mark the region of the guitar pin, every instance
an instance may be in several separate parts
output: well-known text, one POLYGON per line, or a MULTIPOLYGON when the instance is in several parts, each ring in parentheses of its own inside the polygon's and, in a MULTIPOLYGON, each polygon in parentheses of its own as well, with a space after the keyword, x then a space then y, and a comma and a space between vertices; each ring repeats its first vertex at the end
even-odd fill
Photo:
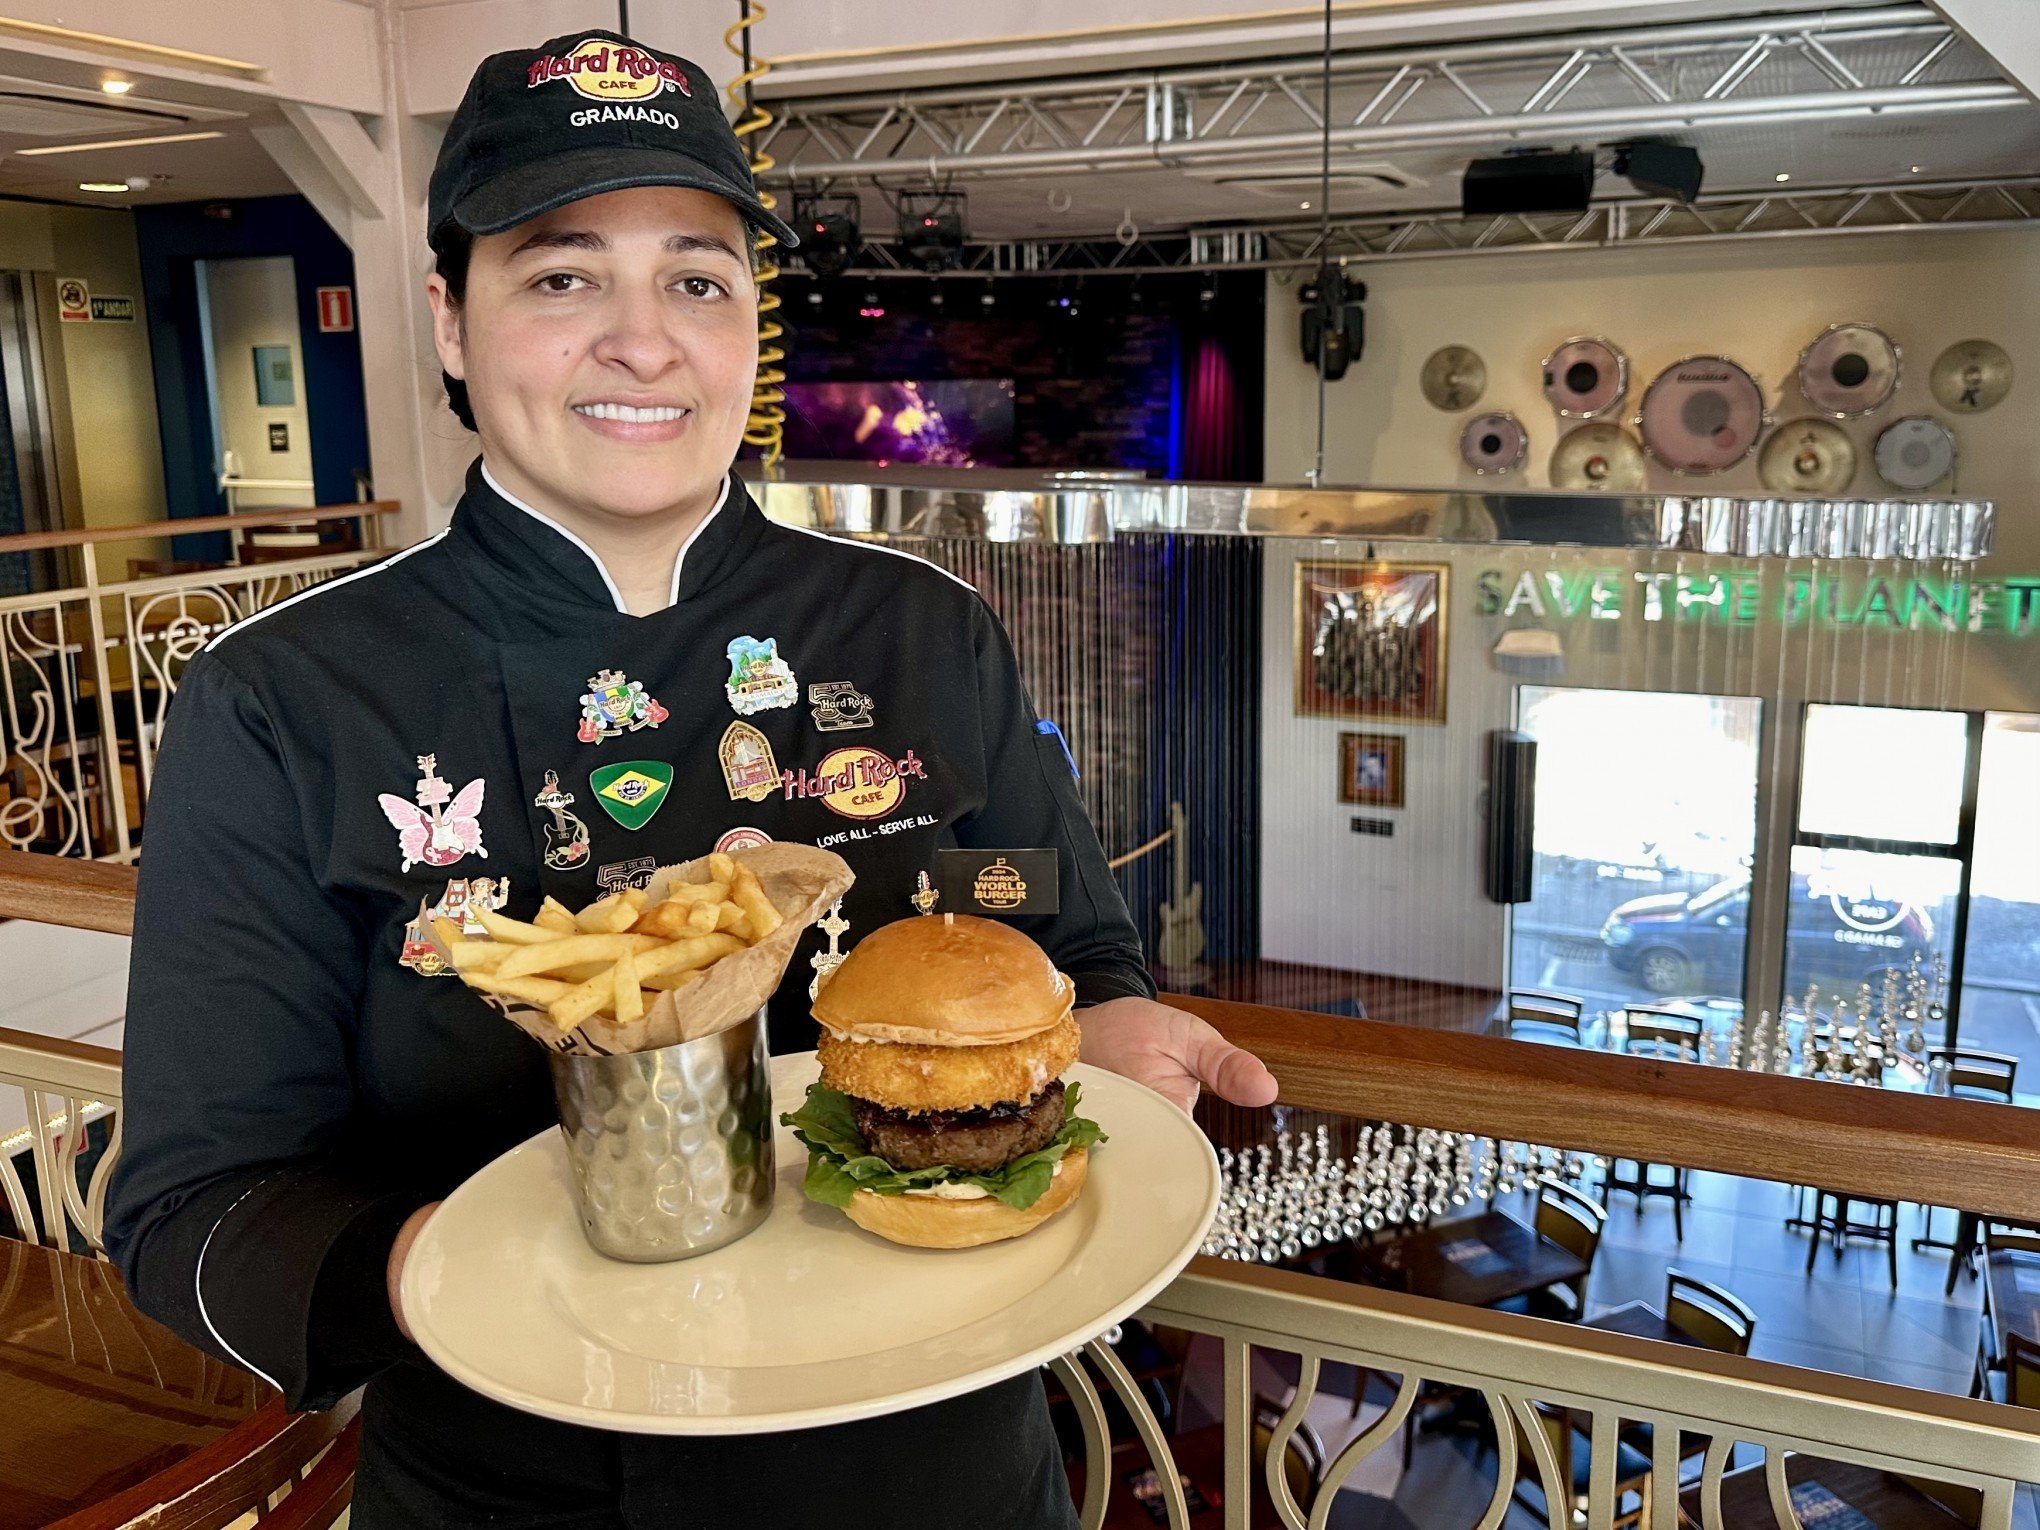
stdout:
POLYGON ((437 775, 435 754, 416 757, 422 779, 414 789, 415 805, 390 793, 379 794, 378 802, 391 826, 398 830, 402 862, 399 871, 406 872, 419 861, 438 868, 453 864, 471 853, 487 859, 478 818, 486 787, 482 777, 470 781, 455 794, 450 784, 437 775))
POLYGON ((576 800, 574 794, 560 790, 556 771, 546 770, 543 789, 534 797, 534 806, 551 812, 552 822, 545 826, 544 865, 555 870, 573 870, 585 865, 590 854, 590 834, 585 823, 567 810, 576 800))

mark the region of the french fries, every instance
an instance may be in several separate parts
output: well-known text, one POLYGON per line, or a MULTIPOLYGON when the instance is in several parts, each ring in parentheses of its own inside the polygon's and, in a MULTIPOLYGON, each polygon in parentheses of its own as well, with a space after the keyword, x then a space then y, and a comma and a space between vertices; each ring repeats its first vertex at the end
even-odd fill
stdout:
POLYGON ((488 934, 471 937, 459 921, 437 918, 431 923, 456 972, 470 988, 545 1008, 554 1026, 565 1033, 600 1013, 626 1025, 640 1020, 661 995, 700 981, 713 964, 767 936, 785 922, 753 871, 721 852, 708 858, 706 881, 674 884, 655 905, 640 888, 608 894, 576 912, 548 896, 529 923, 482 909, 474 913, 488 934))

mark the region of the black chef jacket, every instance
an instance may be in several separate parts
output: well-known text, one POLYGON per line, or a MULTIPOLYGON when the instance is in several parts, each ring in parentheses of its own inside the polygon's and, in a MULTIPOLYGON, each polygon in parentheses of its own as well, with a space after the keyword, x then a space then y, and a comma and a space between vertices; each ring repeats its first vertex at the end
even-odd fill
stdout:
MULTIPOLYGON (((1153 992, 1130 919, 1078 798, 1061 736, 1035 716, 1001 625, 972 588, 922 559, 768 522, 735 475, 676 563, 670 607, 635 618, 586 544, 499 488, 477 462, 448 530, 375 565, 289 599, 216 636, 185 671, 154 769, 137 906, 125 1043, 124 1150, 110 1189, 106 1240, 138 1305, 191 1341, 274 1381, 292 1408, 325 1407, 366 1382, 356 1530, 403 1524, 975 1526, 1074 1525, 1036 1376, 869 1424, 720 1441, 620 1435, 556 1423, 498 1406, 443 1376, 393 1325, 383 1275, 394 1232, 409 1213, 556 1119, 543 1050, 457 981, 402 965, 407 923, 455 879, 491 878, 512 917, 530 918, 545 893, 578 908, 633 870, 701 855, 732 829, 835 848, 855 871, 845 940, 914 911, 910 898, 941 845, 1056 848, 1060 912, 1017 921, 1073 976, 1081 1003, 1153 992)), ((770 1007, 774 1051, 811 1048, 809 932, 770 1007)))

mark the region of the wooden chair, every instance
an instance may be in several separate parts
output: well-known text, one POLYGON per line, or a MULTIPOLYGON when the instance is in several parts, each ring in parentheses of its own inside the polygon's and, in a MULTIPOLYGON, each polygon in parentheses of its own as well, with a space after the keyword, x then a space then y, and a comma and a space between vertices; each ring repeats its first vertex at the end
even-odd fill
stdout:
MULTIPOLYGON (((1979 1314, 1978 1339, 1970 1393, 1972 1397, 1987 1398, 1991 1395, 1990 1376, 1993 1371, 2007 1371, 2007 1399, 2013 1391, 2009 1356, 1997 1351, 1998 1315, 1994 1309, 1987 1281, 1984 1290, 1985 1299, 1979 1314)), ((1986 1260, 1991 1252, 2001 1251, 2040 1256, 2040 1230, 2027 1225, 1983 1224, 1980 1247, 1986 1260)), ((2026 1344, 2028 1365, 2034 1364, 2035 1352, 2031 1342, 2014 1330, 2008 1337, 2026 1344)))
POLYGON ((1748 1356, 1757 1320, 1756 1314, 1746 1303, 1721 1286, 1670 1268, 1667 1272, 1665 1315, 1667 1323, 1702 1347, 1722 1353, 1748 1356))
MULTIPOLYGON (((1558 1480, 1569 1487, 1572 1501, 1556 1516, 1545 1509, 1542 1518, 1552 1524, 1575 1522, 1586 1506, 1590 1483, 1591 1444, 1566 1411, 1541 1403, 1532 1404, 1556 1459, 1558 1480)), ((1651 1520, 1651 1462, 1649 1456, 1618 1438, 1616 1445, 1613 1530, 1646 1525, 1651 1520), (1622 1502, 1634 1494, 1635 1505, 1625 1510, 1622 1502)), ((1523 1496, 1522 1487, 1526 1481, 1537 1487, 1541 1498, 1545 1481, 1537 1466, 1532 1443, 1518 1432, 1514 1500, 1528 1511, 1537 1512, 1539 1507, 1523 1496)))
POLYGON ((2006 1377, 2004 1401, 2016 1406, 2040 1409, 2040 1341, 2015 1331, 2007 1335, 2007 1352, 2004 1358, 2006 1377))
POLYGON ((1888 1252, 1890 1286, 1897 1290, 1898 1202, 1889 1199, 1814 1188, 1815 1207, 1805 1273, 1811 1275, 1822 1237, 1832 1235, 1836 1260, 1851 1237, 1884 1244, 1888 1252), (1857 1208, 1866 1208, 1870 1214, 1868 1221, 1855 1216, 1857 1208))
POLYGON ((2014 1103, 2016 1077, 2019 1059, 2013 1055, 1967 1048, 1941 1046, 1928 1048, 1927 1055, 1930 1066, 1938 1064, 1946 1067, 1948 1092, 1951 1096, 2008 1104, 2014 1103))
POLYGON ((1585 1316, 1586 1290, 1607 1218, 1606 1210, 1592 1198, 1557 1179, 1542 1175, 1538 1181, 1538 1201, 1534 1221, 1535 1230, 1575 1255, 1589 1268, 1576 1279, 1532 1293, 1527 1310, 1534 1314, 1576 1322, 1585 1316))
POLYGON ((1623 1051, 1633 1054, 1663 1055, 1668 1048, 1671 1054, 1685 1060, 1697 1060, 1704 1027, 1702 1016, 1668 1006, 1633 1004, 1624 1008, 1626 1038, 1623 1051))
POLYGON ((1500 1032, 1512 1039, 1551 1039, 1547 1033, 1555 1030, 1568 1036, 1576 1044, 1583 1044, 1586 1002, 1583 998, 1558 992, 1533 989, 1512 989, 1507 992, 1500 1018, 1500 1032))

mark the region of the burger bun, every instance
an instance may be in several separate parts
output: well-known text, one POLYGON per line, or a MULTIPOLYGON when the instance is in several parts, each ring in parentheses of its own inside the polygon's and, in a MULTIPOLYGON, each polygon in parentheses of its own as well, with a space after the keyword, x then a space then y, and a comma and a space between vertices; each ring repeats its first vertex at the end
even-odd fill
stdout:
POLYGON ((1042 1195, 1028 1209, 1017 1209, 992 1196, 960 1200, 908 1195, 882 1196, 867 1190, 856 1191, 845 1209, 850 1219, 867 1230, 901 1245, 934 1249, 964 1248, 1024 1236, 1075 1201, 1087 1177, 1088 1149, 1073 1146, 1060 1160, 1061 1168, 1042 1195))

